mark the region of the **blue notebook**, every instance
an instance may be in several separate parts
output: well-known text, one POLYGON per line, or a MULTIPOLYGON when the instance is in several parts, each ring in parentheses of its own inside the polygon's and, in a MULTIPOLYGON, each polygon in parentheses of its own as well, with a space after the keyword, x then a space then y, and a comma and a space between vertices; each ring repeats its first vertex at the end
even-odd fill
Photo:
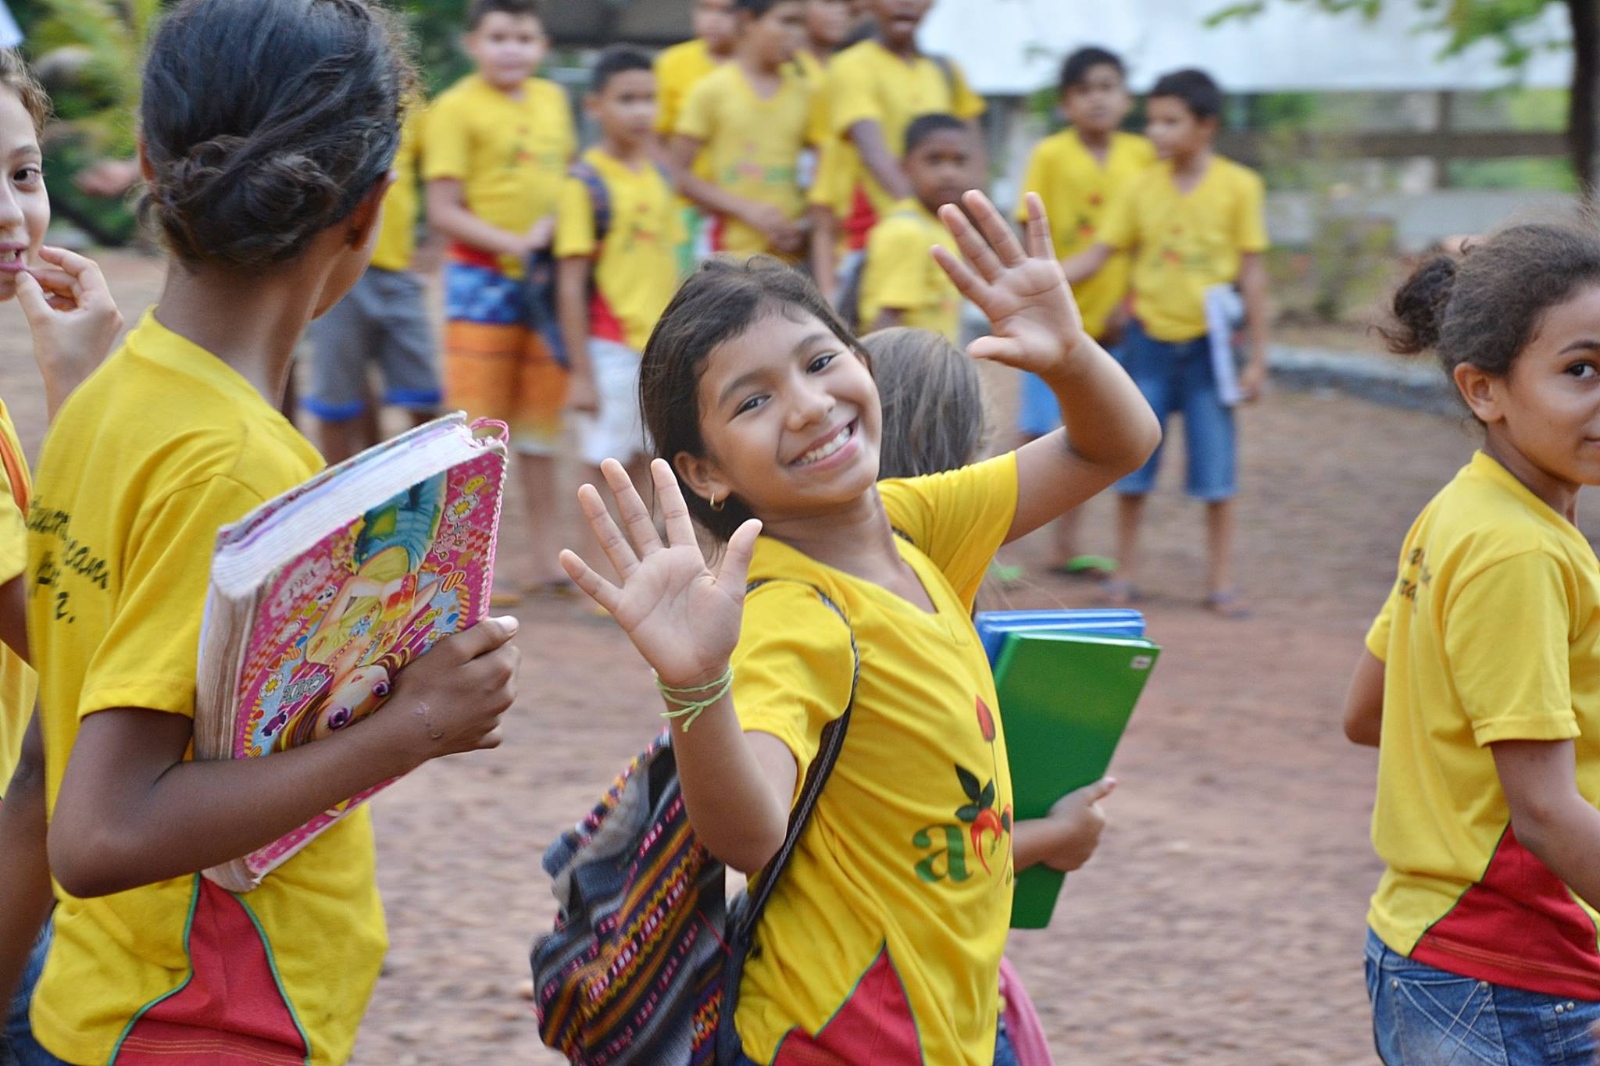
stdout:
POLYGON ((1053 609, 980 612, 975 617, 975 626, 992 668, 996 665, 1007 633, 1026 631, 1044 631, 1098 633, 1110 636, 1141 637, 1145 636, 1145 619, 1140 611, 1124 608, 1100 609, 1053 609))

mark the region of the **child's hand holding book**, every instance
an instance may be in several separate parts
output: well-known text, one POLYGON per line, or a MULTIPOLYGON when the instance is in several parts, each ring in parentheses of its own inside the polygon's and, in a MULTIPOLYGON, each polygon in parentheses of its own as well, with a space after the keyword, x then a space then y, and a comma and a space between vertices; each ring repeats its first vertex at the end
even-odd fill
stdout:
POLYGON ((499 718, 515 700, 520 652, 511 642, 520 625, 515 617, 488 618, 471 628, 445 638, 400 672, 394 694, 384 712, 368 720, 375 726, 382 723, 393 734, 396 755, 407 764, 396 771, 402 774, 436 757, 497 747, 501 741, 499 718))

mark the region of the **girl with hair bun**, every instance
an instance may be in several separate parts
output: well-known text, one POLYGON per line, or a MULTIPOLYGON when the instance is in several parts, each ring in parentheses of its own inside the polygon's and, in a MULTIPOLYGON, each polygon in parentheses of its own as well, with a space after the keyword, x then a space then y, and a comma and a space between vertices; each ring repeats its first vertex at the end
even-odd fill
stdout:
POLYGON ((1531 224, 1510 227, 1456 256, 1438 256, 1423 264, 1395 296, 1390 345, 1398 354, 1434 350, 1484 434, 1483 449, 1427 504, 1404 541, 1393 591, 1370 631, 1346 700, 1345 729, 1351 740, 1380 748, 1372 838, 1386 868, 1369 907, 1366 970, 1378 1054, 1388 1066, 1474 1061, 1525 1065, 1590 1062, 1600 991, 1600 562, 1574 521, 1578 491, 1600 482, 1600 236, 1588 228, 1531 224))
MULTIPOLYGON (((207 762, 190 760, 198 639, 216 531, 316 473, 322 458, 277 410, 295 346, 308 322, 338 301, 367 267, 412 77, 388 15, 365 0, 183 0, 166 12, 151 45, 142 82, 140 163, 149 189, 140 210, 171 256, 162 296, 103 365, 67 399, 44 445, 29 522, 28 627, 39 676, 43 772, 27 782, 38 822, 0 837, 7 883, 45 889, 0 896, 0 910, 42 918, 54 879, 53 938, 32 1003, 33 1034, 55 1063, 344 1063, 387 946, 366 811, 347 816, 242 897, 221 890, 197 872, 260 848, 335 804, 435 757, 498 745, 498 718, 514 697, 514 620, 495 619, 443 641, 399 674, 387 712, 271 759, 207 762)), ((17 978, 0 965, 0 990, 17 978)))

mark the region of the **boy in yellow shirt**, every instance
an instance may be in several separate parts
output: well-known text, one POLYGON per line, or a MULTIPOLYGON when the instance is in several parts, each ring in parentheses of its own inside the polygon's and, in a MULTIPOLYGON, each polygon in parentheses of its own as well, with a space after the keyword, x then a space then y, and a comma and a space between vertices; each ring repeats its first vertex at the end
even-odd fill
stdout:
MULTIPOLYGON (((1162 161, 1138 176, 1110 207, 1091 246, 1063 264, 1070 284, 1078 285, 1106 267, 1117 250, 1132 253, 1133 316, 1119 358, 1160 418, 1181 411, 1185 423, 1188 494, 1207 503, 1208 565, 1206 607, 1228 618, 1249 613, 1231 580, 1236 449, 1233 409, 1220 396, 1208 340, 1207 290, 1234 284, 1242 292, 1248 330, 1248 362, 1239 375, 1239 394, 1247 402, 1256 399, 1266 378, 1266 275, 1263 254, 1268 244, 1263 212, 1264 186, 1257 174, 1212 152, 1222 104, 1222 91, 1205 72, 1189 69, 1167 74, 1156 83, 1147 100, 1147 131, 1162 161)), ((1159 448, 1142 470, 1118 482, 1118 578, 1106 584, 1106 602, 1127 604, 1135 595, 1137 537, 1146 497, 1153 487, 1161 453, 1159 448)))
POLYGON ((444 388, 446 404, 510 423, 522 483, 533 569, 526 579, 529 590, 567 588, 555 559, 559 550, 555 455, 562 442, 566 375, 533 326, 525 276, 526 258, 551 245, 562 182, 577 145, 567 94, 553 82, 533 77, 549 46, 534 0, 474 0, 468 15, 467 47, 478 69, 438 96, 426 124, 423 157, 430 224, 453 241, 445 271, 446 305, 444 388))
POLYGON ((675 245, 682 238, 682 220, 669 185, 651 158, 657 87, 649 58, 632 48, 616 47, 603 52, 594 69, 587 109, 601 129, 600 143, 584 153, 563 187, 556 237, 558 316, 572 368, 567 407, 576 414, 580 456, 596 469, 606 457, 621 461, 637 484, 643 484, 648 454, 639 407, 640 352, 678 285, 675 245))
MULTIPOLYGON (((1108 203, 1140 173, 1156 161, 1156 150, 1146 138, 1119 130, 1132 105, 1121 58, 1105 49, 1091 46, 1074 51, 1062 64, 1058 105, 1070 127, 1040 141, 1029 159, 1021 190, 1038 192, 1053 223, 1052 233, 1057 256, 1064 260, 1091 246, 1108 203)), ((1118 252, 1091 278, 1073 289, 1087 332, 1113 351, 1122 331, 1121 308, 1128 284, 1129 264, 1127 254, 1118 252)), ((1115 564, 1098 556, 1079 555, 1081 512, 1072 510, 1052 524, 1052 555, 1048 570, 1066 575, 1107 574, 1115 564)), ((1060 410, 1052 393, 1035 375, 1023 373, 1017 426, 1023 442, 1044 436, 1060 426, 1060 410)), ((1017 221, 1025 221, 1025 207, 1019 202, 1017 221)))
POLYGON ((915 119, 907 130, 904 168, 916 195, 898 202, 873 231, 867 247, 860 292, 859 320, 864 332, 901 326, 933 330, 959 346, 961 296, 929 252, 935 244, 949 246, 950 235, 936 214, 941 206, 958 203, 961 194, 972 187, 975 153, 972 130, 961 119, 949 114, 930 114, 915 119))
MULTIPOLYGON (((659 140, 658 151, 663 167, 667 162, 667 150, 689 92, 706 76, 731 57, 736 43, 736 23, 733 13, 733 0, 692 0, 691 23, 694 37, 664 50, 655 58, 658 103, 655 128, 659 140)), ((677 202, 681 211, 685 236, 676 250, 680 271, 688 271, 706 251, 703 235, 705 220, 690 202, 681 198, 677 202)), ((708 177, 708 172, 700 172, 701 178, 708 177)))
POLYGON ((810 134, 813 92, 793 60, 805 37, 803 0, 734 0, 739 39, 732 59, 700 81, 691 91, 676 126, 668 155, 679 192, 713 217, 711 251, 746 255, 766 253, 797 262, 806 245, 799 163, 810 134))
POLYGON ((928 56, 917 47, 916 33, 933 0, 871 0, 869 6, 877 24, 873 36, 839 53, 829 68, 830 118, 843 150, 828 185, 813 196, 813 203, 828 203, 843 222, 850 249, 862 249, 873 225, 897 203, 915 195, 901 162, 906 151, 905 134, 912 121, 923 114, 949 113, 973 126, 986 107, 970 87, 958 65, 946 58, 928 56))
POLYGON ((385 380, 382 402, 405 409, 417 425, 435 416, 442 398, 433 336, 422 278, 412 271, 418 208, 417 186, 424 104, 419 98, 409 107, 393 169, 397 178, 386 194, 377 245, 367 271, 341 302, 310 325, 312 388, 303 405, 319 420, 319 448, 328 464, 336 464, 379 442, 377 411, 369 409, 368 365, 376 361, 385 380))

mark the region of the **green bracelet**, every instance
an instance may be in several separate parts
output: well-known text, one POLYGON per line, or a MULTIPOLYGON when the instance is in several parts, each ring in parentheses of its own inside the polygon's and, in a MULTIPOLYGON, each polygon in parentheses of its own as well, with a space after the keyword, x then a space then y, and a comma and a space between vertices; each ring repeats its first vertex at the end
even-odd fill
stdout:
POLYGON ((704 685, 685 688, 675 688, 665 685, 657 675, 655 679, 657 687, 671 709, 662 712, 662 717, 672 720, 681 720, 682 731, 686 733, 703 711, 725 697, 731 689, 734 680, 731 664, 723 675, 714 681, 704 685), (687 698, 707 693, 711 694, 698 699, 687 698))

